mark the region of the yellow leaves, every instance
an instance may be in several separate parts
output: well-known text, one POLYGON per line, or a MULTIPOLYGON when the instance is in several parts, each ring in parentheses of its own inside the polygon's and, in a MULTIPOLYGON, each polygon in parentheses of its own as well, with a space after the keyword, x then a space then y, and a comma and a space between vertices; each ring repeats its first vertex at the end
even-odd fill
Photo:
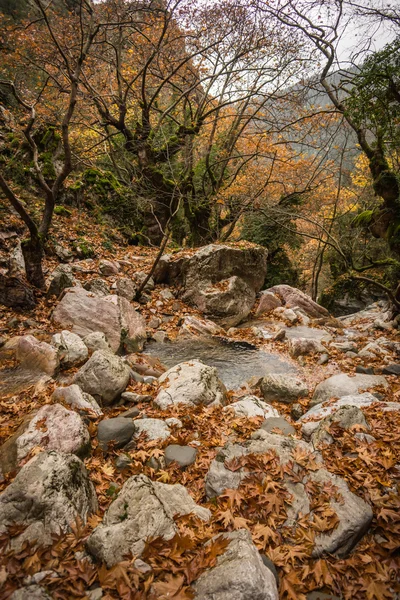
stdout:
POLYGON ((170 473, 164 470, 159 470, 161 471, 158 471, 156 479, 161 482, 164 483, 168 483, 171 481, 171 477, 170 473))
POLYGON ((103 474, 107 477, 111 477, 114 475, 115 471, 114 467, 108 462, 103 465, 102 464, 101 470, 103 474))

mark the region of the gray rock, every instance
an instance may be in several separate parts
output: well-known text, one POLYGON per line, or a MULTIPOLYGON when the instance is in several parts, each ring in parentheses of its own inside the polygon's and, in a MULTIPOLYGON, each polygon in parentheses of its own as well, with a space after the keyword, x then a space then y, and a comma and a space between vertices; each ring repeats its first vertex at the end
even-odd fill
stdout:
POLYGON ((274 575, 277 586, 279 589, 279 578, 277 570, 274 564, 270 558, 264 554, 261 554, 261 558, 263 562, 263 563, 273 574, 274 575))
POLYGON ((120 278, 113 284, 112 288, 116 290, 116 294, 125 298, 129 301, 133 300, 136 294, 137 290, 137 285, 132 279, 128 278, 120 278))
POLYGON ((68 530, 78 517, 85 523, 88 516, 97 511, 97 499, 93 485, 90 481, 85 467, 81 460, 74 455, 52 451, 41 453, 32 458, 20 471, 12 482, 0 496, 0 532, 4 533, 9 526, 14 524, 28 526, 23 532, 11 541, 11 546, 16 550, 22 547, 25 541, 33 542, 36 540, 37 545, 47 545, 52 543, 51 534, 57 534, 68 530))
POLYGON ((355 372, 359 374, 374 375, 374 368, 372 367, 364 367, 360 365, 357 365, 356 368, 355 372))
POLYGON ((391 364, 384 367, 383 366, 382 372, 383 374, 400 376, 400 364, 391 364))
POLYGON ((129 352, 141 351, 146 337, 145 320, 131 305, 126 299, 115 295, 103 297, 95 296, 81 287, 68 290, 53 312, 52 321, 60 326, 73 332, 84 338, 89 334, 95 332, 103 332, 111 348, 115 352, 123 347, 129 352))
POLYGON ((176 365, 164 373, 159 379, 161 387, 155 400, 155 404, 163 410, 172 405, 177 404, 185 404, 191 406, 196 406, 201 404, 206 406, 211 405, 224 404, 226 399, 226 390, 224 384, 219 380, 216 368, 208 366, 197 360, 193 360, 176 365))
POLYGON ((318 365, 322 365, 321 366, 325 364, 329 361, 329 354, 327 353, 322 353, 318 361, 318 365))
POLYGON ((95 589, 87 591, 86 594, 88 598, 88 600, 101 600, 103 597, 103 592, 102 588, 99 587, 95 588, 95 589))
POLYGON ((159 343, 166 343, 169 341, 169 337, 167 333, 165 331, 161 330, 157 331, 152 334, 152 339, 159 343))
POLYGON ((211 514, 209 510, 197 505, 182 485, 170 485, 152 481, 143 475, 138 475, 128 479, 123 486, 118 496, 112 503, 104 515, 103 522, 93 532, 87 540, 87 549, 97 560, 105 562, 109 568, 121 561, 130 553, 138 557, 144 551, 146 539, 160 537, 169 540, 173 538, 177 531, 174 519, 174 515, 184 515, 192 513, 204 521, 209 521, 211 514))
POLYGON ((56 402, 64 402, 79 411, 92 412, 97 416, 101 416, 103 413, 100 407, 94 398, 89 394, 83 392, 78 385, 74 384, 69 386, 57 388, 54 391, 52 395, 52 400, 56 402))
POLYGON ((22 368, 36 373, 39 372, 43 372, 51 376, 55 374, 59 366, 59 362, 57 350, 49 344, 39 341, 31 335, 27 335, 19 338, 16 350, 16 359, 20 364, 22 368))
POLYGON ((387 388, 388 384, 385 378, 381 376, 377 376, 358 374, 352 377, 343 373, 330 377, 316 386, 313 397, 310 403, 310 408, 332 398, 340 398, 344 396, 357 394, 370 388, 381 386, 387 388))
POLYGON ((304 338, 292 338, 289 342, 289 352, 292 357, 295 358, 302 356, 326 353, 326 348, 317 340, 310 339, 304 338))
POLYGON ((105 260, 101 260, 99 264, 99 269, 103 276, 107 277, 115 275, 119 273, 120 269, 120 267, 118 263, 113 261, 105 260))
POLYGON ((134 424, 135 430, 135 438, 139 437, 140 435, 144 433, 148 440, 165 440, 170 436, 171 432, 166 422, 160 419, 149 418, 145 418, 136 420, 134 424))
POLYGON ((299 419, 302 424, 302 433, 308 439, 318 427, 321 420, 327 416, 331 415, 343 406, 354 406, 360 408, 371 406, 373 404, 378 402, 383 411, 395 411, 400 410, 400 404, 396 402, 380 402, 377 397, 367 392, 362 394, 356 394, 342 397, 335 401, 328 404, 320 404, 316 405, 309 410, 299 419))
POLYGON ((256 316, 261 315, 273 310, 278 307, 282 306, 282 302, 273 292, 267 291, 263 291, 260 296, 260 300, 258 306, 256 310, 256 316))
POLYGON ((237 416, 244 417, 248 417, 248 418, 261 416, 265 418, 272 417, 278 417, 279 413, 271 406, 256 396, 247 396, 223 408, 224 411, 233 410, 237 416))
POLYGON ((63 264, 58 266, 51 274, 47 281, 48 290, 47 291, 47 296, 55 296, 59 297, 62 292, 66 289, 71 288, 76 285, 77 285, 77 281, 73 275, 72 272, 71 266, 63 264))
POLYGON ((133 407, 124 412, 119 414, 119 417, 128 418, 132 419, 133 418, 137 417, 140 413, 140 411, 137 407, 133 407))
POLYGON ((9 600, 52 600, 52 596, 49 595, 43 587, 39 585, 34 584, 19 589, 14 592, 9 598, 9 600))
POLYGON ((271 417, 267 418, 262 424, 260 428, 270 433, 272 432, 272 430, 277 428, 282 431, 283 435, 291 435, 296 433, 295 429, 287 420, 280 416, 278 417, 271 417))
POLYGON ((15 275, 23 275, 25 272, 25 262, 22 250, 21 242, 18 240, 17 244, 11 252, 9 257, 8 266, 8 274, 12 276, 15 275))
POLYGON ((144 395, 138 394, 131 392, 123 392, 121 395, 121 399, 125 404, 125 402, 137 404, 143 402, 151 402, 152 400, 152 396, 148 395, 144 395))
POLYGON ((151 329, 157 329, 161 324, 161 320, 157 317, 153 317, 149 320, 148 324, 148 327, 151 329))
POLYGON ((299 399, 308 395, 309 390, 305 383, 296 377, 284 374, 269 374, 262 378, 260 386, 261 391, 263 394, 265 401, 270 402, 275 400, 289 404, 299 399))
POLYGON ((123 454, 118 456, 115 460, 115 466, 117 470, 121 471, 125 469, 130 467, 132 463, 132 461, 131 457, 127 454, 123 454))
POLYGON ((331 343, 330 345, 336 349, 341 351, 342 352, 346 353, 347 352, 352 352, 357 353, 358 351, 358 347, 356 343, 352 341, 348 340, 350 341, 331 343))
POLYGON ((52 336, 52 345, 56 347, 58 351, 58 355, 61 366, 65 368, 68 368, 82 364, 88 357, 88 348, 79 336, 64 329, 63 331, 52 336))
POLYGON ((169 427, 174 427, 178 428, 178 429, 183 427, 183 424, 181 420, 177 418, 171 417, 164 420, 169 427))
POLYGON ((84 289, 98 296, 102 297, 110 295, 110 290, 108 285, 104 279, 97 278, 87 282, 83 285, 84 289))
POLYGON ((100 447, 104 450, 107 450, 110 442, 113 442, 113 447, 118 448, 122 447, 130 441, 135 431, 135 426, 131 420, 121 417, 114 417, 116 418, 104 419, 99 423, 97 435, 100 447))
MULTIPOLYGON (((193 585, 195 592, 194 600, 278 600, 279 596, 274 574, 264 563, 257 549, 253 543, 249 531, 243 529, 222 535, 229 540, 229 545, 223 554, 218 557, 216 565, 202 574, 193 585)), ((211 543, 219 537, 219 535, 211 539, 211 543)))
POLYGON ((281 307, 279 307, 275 309, 274 308, 273 315, 279 319, 286 321, 293 324, 299 321, 299 317, 297 313, 293 310, 289 308, 281 307))
POLYGON ((196 449, 189 446, 182 446, 174 444, 168 446, 165 450, 165 460, 167 467, 171 462, 176 462, 183 468, 188 466, 194 463, 196 458, 197 453, 196 449))
POLYGON ((354 406, 344 405, 335 412, 321 420, 317 428, 311 436, 311 440, 315 447, 322 443, 326 443, 330 444, 333 440, 331 436, 328 432, 330 426, 334 423, 340 426, 342 429, 349 430, 352 426, 357 424, 362 426, 366 429, 370 429, 370 428, 360 408, 354 406))
POLYGON ((93 332, 84 337, 83 341, 88 349, 92 352, 97 351, 95 350, 111 351, 110 345, 108 343, 105 334, 102 332, 93 332))
POLYGON ((98 350, 94 352, 90 359, 87 362, 77 373, 74 378, 74 382, 85 392, 90 394, 101 401, 103 406, 107 406, 120 396, 127 386, 130 378, 130 371, 128 367, 121 358, 110 353, 98 350))

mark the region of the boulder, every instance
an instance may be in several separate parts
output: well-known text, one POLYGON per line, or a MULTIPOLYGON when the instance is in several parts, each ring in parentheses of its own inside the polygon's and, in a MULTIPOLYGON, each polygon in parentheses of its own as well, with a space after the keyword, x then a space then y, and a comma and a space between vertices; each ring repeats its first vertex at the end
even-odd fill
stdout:
POLYGON ((96 296, 82 288, 75 288, 68 290, 53 312, 52 321, 63 328, 71 331, 84 338, 92 332, 103 332, 114 353, 123 347, 129 352, 141 351, 146 337, 145 320, 131 305, 126 299, 115 295, 102 297, 96 296))
POLYGON ((97 435, 100 447, 104 450, 107 450, 110 442, 113 442, 113 447, 118 448, 125 446, 131 439, 135 431, 135 427, 132 420, 121 417, 114 417, 116 418, 104 419, 99 423, 97 435))
POLYGON ((278 417, 279 413, 273 407, 259 399, 257 396, 247 396, 225 407, 224 411, 232 409, 238 417, 258 417, 260 416, 265 418, 272 417, 278 417))
POLYGON ((59 364, 58 354, 56 348, 45 342, 41 342, 31 335, 27 335, 19 338, 16 348, 16 359, 20 364, 22 368, 34 372, 43 372, 53 377, 58 368, 59 364))
POLYGON ((79 336, 67 330, 63 330, 63 331, 52 336, 52 345, 56 347, 58 351, 58 355, 61 366, 65 368, 68 368, 82 364, 88 357, 88 349, 87 347, 79 336))
POLYGON ((117 399, 126 388, 130 378, 130 372, 129 368, 121 358, 105 351, 97 350, 85 364, 77 373, 74 378, 74 382, 85 392, 92 395, 97 400, 101 401, 102 406, 107 406, 117 399))
POLYGON ((97 560, 105 562, 109 568, 123 560, 125 556, 131 554, 137 556, 141 555, 145 547, 146 540, 150 538, 161 537, 167 540, 171 540, 178 531, 174 521, 174 515, 186 515, 192 513, 204 521, 209 521, 211 514, 209 510, 197 505, 182 485, 170 485, 152 481, 144 475, 138 475, 130 478, 126 481, 117 497, 112 503, 104 515, 103 521, 93 532, 87 540, 87 549, 97 560))
POLYGON ((387 388, 388 384, 384 376, 357 374, 350 376, 341 372, 340 374, 334 375, 317 385, 314 391, 313 397, 310 403, 310 408, 332 398, 339 398, 350 395, 356 395, 360 392, 381 386, 387 388))
POLYGON ((369 393, 364 393, 362 394, 358 394, 345 396, 333 402, 327 403, 321 403, 313 407, 304 414, 303 414, 299 420, 302 424, 302 432, 305 437, 310 437, 314 431, 318 428, 320 421, 326 417, 334 413, 340 408, 344 406, 354 406, 362 409, 378 402, 381 410, 386 411, 396 411, 400 410, 400 404, 396 402, 383 402, 379 400, 373 395, 369 393))
MULTIPOLYGON (((218 557, 215 566, 207 570, 192 584, 195 592, 194 600, 278 600, 279 596, 274 574, 264 563, 257 549, 253 543, 250 532, 245 529, 241 529, 230 533, 222 534, 224 539, 228 540, 229 544, 223 554, 218 557)), ((217 535, 209 541, 210 545, 221 536, 217 535)))
POLYGON ((309 390, 306 384, 298 378, 296 377, 284 374, 268 374, 261 380, 260 388, 266 402, 278 401, 290 404, 295 401, 308 395, 309 390))
POLYGON ((281 300, 273 292, 267 291, 263 291, 260 296, 260 300, 258 306, 256 310, 256 317, 269 312, 273 310, 278 307, 282 306, 281 300))
POLYGON ((105 334, 102 332, 94 332, 87 335, 83 340, 85 344, 89 351, 93 352, 97 350, 111 351, 110 345, 108 343, 105 334))
POLYGON ((320 354, 326 352, 326 348, 317 340, 310 339, 304 338, 293 338, 289 340, 289 352, 292 358, 297 358, 301 356, 310 355, 320 354))
POLYGON ((225 330, 212 321, 198 318, 193 316, 185 316, 179 331, 178 336, 182 339, 191 339, 194 337, 212 336, 217 335, 221 336, 225 335, 225 330))
POLYGON ((100 407, 94 398, 90 394, 83 392, 79 386, 75 384, 69 386, 56 388, 52 395, 52 400, 56 402, 64 402, 78 411, 93 413, 97 416, 101 416, 103 413, 100 407))
POLYGON ((171 259, 171 255, 166 254, 161 256, 154 270, 153 274, 153 278, 156 284, 165 283, 169 283, 169 267, 171 259))
POLYGON ((105 260, 101 260, 99 263, 99 269, 102 275, 106 277, 112 276, 118 274, 120 270, 120 267, 118 263, 113 261, 105 260))
POLYGON ((339 408, 338 410, 321 420, 317 428, 311 436, 311 440, 315 448, 321 443, 325 443, 330 444, 334 440, 328 432, 331 425, 335 423, 343 429, 348 430, 354 425, 360 425, 366 429, 370 429, 361 409, 355 406, 346 405, 339 408))
POLYGON ((12 482, 0 496, 0 533, 4 534, 10 525, 22 525, 27 527, 23 532, 11 540, 10 544, 17 552, 26 541, 40 545, 47 545, 52 543, 51 535, 67 531, 78 517, 85 523, 88 516, 97 511, 97 499, 93 484, 90 481, 85 467, 79 458, 74 455, 52 451, 41 453, 32 458, 20 471, 12 482))
POLYGON ((111 288, 115 289, 117 295, 125 298, 129 301, 133 300, 136 294, 138 287, 136 283, 132 279, 128 278, 119 278, 111 288))
POLYGON ((179 404, 185 404, 191 406, 224 404, 226 399, 226 390, 224 384, 219 380, 216 368, 208 366, 197 360, 193 360, 176 365, 164 373, 159 379, 161 387, 155 400, 155 404, 163 410, 172 405, 179 404))
POLYGON ((150 418, 142 418, 144 419, 139 419, 134 422, 135 432, 135 438, 137 438, 144 433, 148 440, 165 440, 172 434, 166 422, 160 419, 150 418))
MULTIPOLYGON (((342 557, 346 556, 367 530, 373 518, 373 513, 368 504, 350 491, 345 481, 324 469, 320 455, 307 443, 291 438, 258 430, 252 434, 252 440, 244 445, 227 444, 212 462, 206 478, 206 492, 209 497, 219 495, 226 489, 237 489, 242 481, 249 473, 244 466, 231 472, 226 465, 229 461, 250 455, 275 453, 279 463, 283 468, 289 463, 294 464, 294 475, 285 474, 283 484, 293 500, 286 507, 288 526, 295 527, 300 514, 313 520, 313 514, 319 497, 318 488, 335 486, 339 493, 330 495, 329 506, 338 516, 338 525, 328 532, 316 534, 312 556, 317 557, 327 552, 342 557), (296 458, 298 454, 309 456, 309 465, 315 464, 307 471, 307 464, 302 463, 306 469, 300 483, 296 474, 296 458)), ((271 476, 271 470, 266 467, 266 475, 271 476)))
POLYGON ((98 296, 106 296, 110 295, 109 287, 106 281, 100 278, 96 278, 87 282, 83 285, 84 289, 98 296))
POLYGON ((166 447, 165 452, 165 462, 167 466, 173 462, 177 462, 179 466, 183 468, 189 466, 195 462, 197 451, 195 448, 188 446, 182 446, 174 444, 166 447))
POLYGON ((329 312, 324 308, 315 302, 306 294, 302 291, 285 284, 282 284, 272 287, 265 291, 274 293, 281 300, 285 307, 293 309, 293 308, 297 307, 308 316, 312 318, 320 318, 329 317, 329 312))
POLYGON ((71 288, 77 284, 77 280, 75 278, 72 273, 72 269, 70 265, 62 264, 56 267, 49 277, 47 281, 47 287, 48 285, 47 294, 49 296, 55 296, 59 297, 62 292, 67 288, 71 288))

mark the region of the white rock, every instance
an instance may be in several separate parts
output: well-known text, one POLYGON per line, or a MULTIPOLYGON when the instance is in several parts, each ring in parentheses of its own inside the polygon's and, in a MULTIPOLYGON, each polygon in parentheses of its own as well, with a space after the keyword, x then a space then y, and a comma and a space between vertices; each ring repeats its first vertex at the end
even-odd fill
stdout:
POLYGON ((304 338, 293 338, 289 340, 289 351, 290 355, 294 358, 298 358, 299 356, 312 355, 326 352, 326 348, 317 340, 310 339, 304 338))
POLYGON ((103 406, 109 406, 125 390, 128 384, 130 376, 130 372, 129 368, 121 358, 110 353, 99 350, 94 352, 92 356, 83 367, 79 370, 75 376, 74 381, 83 391, 90 394, 101 401, 103 406))
POLYGON ((52 395, 52 400, 59 402, 64 402, 74 408, 80 410, 92 412, 97 416, 101 416, 103 413, 100 407, 94 398, 89 394, 82 391, 78 385, 74 384, 69 386, 57 388, 54 391, 52 395))
POLYGON ((279 413, 272 406, 261 400, 256 396, 247 396, 223 408, 224 411, 231 409, 240 417, 256 417, 260 416, 265 418, 274 417, 278 417, 279 413))
POLYGON ((197 360, 193 360, 176 365, 164 373, 159 379, 161 388, 155 400, 155 404, 164 410, 169 406, 176 404, 186 404, 190 406, 224 404, 226 397, 226 391, 225 387, 218 377, 216 368, 208 366, 197 360))
POLYGON ((63 330, 63 331, 52 336, 52 345, 57 347, 60 363, 63 367, 68 368, 82 364, 88 357, 88 349, 87 347, 79 336, 67 330, 63 330))
POLYGON ((118 274, 120 270, 120 267, 118 263, 113 261, 105 260, 101 260, 99 264, 99 269, 102 274, 106 277, 118 274))
POLYGON ((110 345, 108 343, 106 337, 104 333, 99 331, 97 332, 93 332, 87 335, 83 340, 86 346, 89 350, 93 352, 97 350, 111 351, 110 345))
MULTIPOLYGON (((221 535, 230 541, 224 553, 218 556, 216 564, 213 568, 206 570, 193 585, 195 592, 194 600, 278 600, 279 596, 274 575, 269 568, 264 565, 259 552, 253 543, 250 532, 244 529, 221 535)), ((209 543, 214 541, 220 536, 215 536, 209 543)))
POLYGON ((150 538, 159 537, 169 540, 173 538, 177 531, 174 519, 174 515, 185 515, 191 513, 204 521, 209 521, 211 514, 209 510, 197 505, 182 485, 170 485, 152 481, 143 475, 138 475, 128 479, 123 486, 117 498, 112 503, 104 515, 103 522, 93 532, 88 539, 87 544, 88 551, 98 560, 105 562, 109 568, 121 561, 130 553, 137 556, 141 555, 145 547, 146 540, 150 538))
POLYGON ((344 396, 353 395, 368 389, 380 386, 387 388, 388 384, 385 377, 372 375, 356 374, 351 377, 345 373, 341 373, 330 377, 316 386, 310 405, 312 407, 331 398, 340 398, 344 396))
POLYGON ((308 395, 309 391, 305 383, 298 378, 291 375, 281 374, 268 374, 261 380, 260 388, 263 394, 264 398, 267 402, 278 401, 289 404, 299 399, 308 395))
POLYGON ((192 339, 193 337, 197 337, 219 335, 225 335, 225 330, 212 321, 192 316, 186 316, 179 330, 178 335, 180 338, 187 339, 192 339))
POLYGON ((134 424, 136 432, 134 437, 137 438, 144 433, 148 440, 165 440, 170 436, 171 432, 166 422, 160 419, 148 418, 134 420, 134 424))

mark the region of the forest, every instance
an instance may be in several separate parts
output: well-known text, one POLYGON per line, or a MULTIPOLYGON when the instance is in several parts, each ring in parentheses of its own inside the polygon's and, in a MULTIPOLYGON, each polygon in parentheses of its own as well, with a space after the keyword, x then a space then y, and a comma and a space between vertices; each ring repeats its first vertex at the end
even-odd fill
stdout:
POLYGON ((387 600, 400 598, 399 534, 400 446, 400 169, 400 6, 387 0, 0 0, 0 548, 0 599, 187 600, 387 600))

